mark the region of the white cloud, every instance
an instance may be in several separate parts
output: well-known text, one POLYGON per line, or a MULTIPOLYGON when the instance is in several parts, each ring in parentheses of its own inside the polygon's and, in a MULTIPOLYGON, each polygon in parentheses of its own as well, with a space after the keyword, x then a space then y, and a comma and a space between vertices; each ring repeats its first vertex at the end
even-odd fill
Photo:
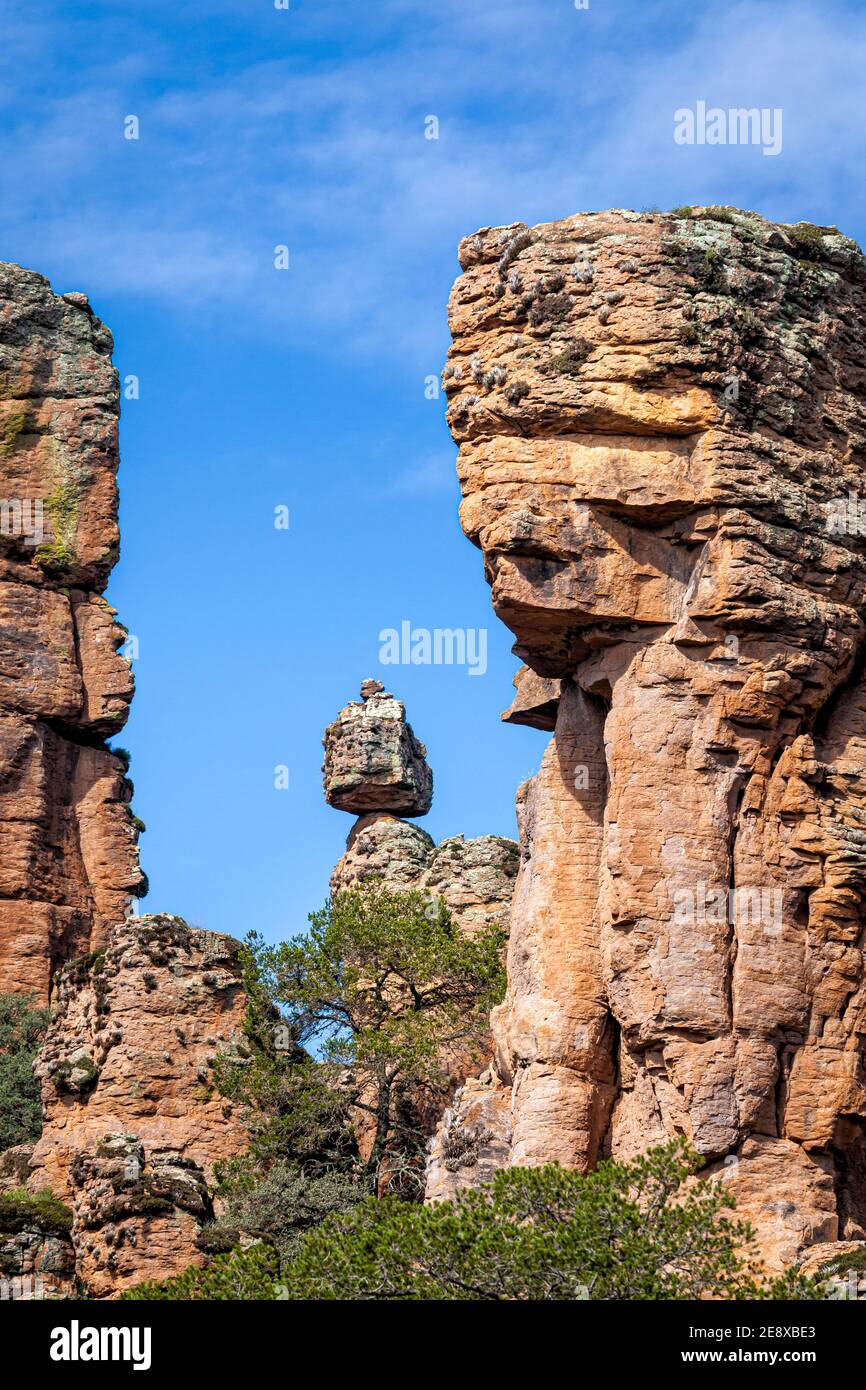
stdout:
MULTIPOLYGON (((353 44, 355 7, 298 6, 290 46, 263 41, 277 32, 258 20, 251 52, 220 63, 178 50, 164 30, 118 47, 107 11, 102 46, 91 42, 79 72, 59 65, 54 84, 43 75, 63 59, 63 29, 39 12, 12 30, 5 65, 20 116, 8 126, 0 168, 0 204, 5 247, 72 287, 150 298, 182 313, 229 310, 241 327, 316 340, 336 354, 387 353, 417 372, 437 371, 444 334, 444 296, 458 238, 482 224, 550 219, 593 206, 736 202, 782 217, 851 222, 850 190, 862 168, 863 128, 852 105, 866 58, 866 16, 843 5, 739 4, 696 14, 688 27, 677 4, 612 3, 578 14, 568 4, 539 6, 536 0, 443 0, 434 8, 412 0, 385 0, 368 23, 367 42, 353 44), (722 105, 782 106, 785 148, 777 160, 762 159, 758 148, 684 148, 672 142, 673 111, 700 98, 722 105), (293 269, 284 277, 272 269, 273 245, 289 244, 293 269), (142 117, 141 141, 123 141, 122 118, 131 110, 142 117), (22 77, 22 64, 43 52, 39 90, 22 77), (432 112, 442 121, 440 141, 423 140, 423 118, 432 112), (292 55, 258 60, 257 54, 282 50, 292 55), (327 62, 319 56, 327 42, 337 50, 327 62)), ((246 6, 224 0, 208 11, 208 30, 240 24, 246 6)))

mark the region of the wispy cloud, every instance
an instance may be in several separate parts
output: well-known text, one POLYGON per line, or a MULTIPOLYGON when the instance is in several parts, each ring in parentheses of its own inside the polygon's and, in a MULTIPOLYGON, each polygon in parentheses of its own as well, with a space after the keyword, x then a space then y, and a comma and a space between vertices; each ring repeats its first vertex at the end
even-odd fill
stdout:
POLYGON ((181 313, 238 313, 251 331, 302 337, 313 327, 336 354, 387 353, 433 372, 443 335, 442 282, 453 271, 456 238, 480 225, 563 216, 586 207, 709 201, 747 203, 779 216, 819 218, 827 205, 846 202, 857 231, 864 132, 850 111, 866 58, 866 15, 846 5, 737 4, 683 20, 683 6, 601 2, 585 12, 532 0, 442 0, 434 9, 412 0, 387 0, 359 24, 355 4, 300 4, 288 15, 274 11, 243 24, 250 7, 223 0, 195 30, 158 30, 99 6, 103 27, 79 26, 82 63, 71 70, 51 12, 11 17, 2 69, 11 82, 2 105, 4 156, 0 164, 2 251, 53 269, 64 285, 149 298, 181 313), (696 100, 784 108, 784 153, 775 161, 750 148, 682 148, 672 141, 673 110, 696 100), (273 247, 280 242, 291 248, 292 269, 283 275, 273 269, 273 247), (141 140, 123 140, 122 118, 131 111, 141 119, 141 140), (424 140, 424 117, 434 113, 440 121, 440 139, 424 140))

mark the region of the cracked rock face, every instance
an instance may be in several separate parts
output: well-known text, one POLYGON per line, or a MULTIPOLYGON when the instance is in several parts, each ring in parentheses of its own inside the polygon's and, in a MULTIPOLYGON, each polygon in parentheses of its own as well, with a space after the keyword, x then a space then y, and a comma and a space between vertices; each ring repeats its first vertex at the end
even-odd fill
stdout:
POLYGON ((359 815, 374 811, 387 811, 400 816, 422 816, 430 810, 433 790, 432 774, 426 760, 426 749, 415 736, 406 719, 404 706, 375 681, 365 681, 361 687, 362 700, 348 703, 325 732, 324 784, 326 800, 333 807, 359 815))
POLYGON ((177 917, 146 916, 131 919, 113 931, 106 949, 72 963, 58 974, 56 1009, 37 1065, 42 1084, 44 1127, 29 1164, 31 1192, 48 1187, 72 1208, 76 1275, 93 1297, 105 1297, 146 1278, 165 1278, 202 1259, 194 1242, 202 1223, 212 1215, 210 1191, 215 1163, 243 1152, 248 1138, 239 1113, 213 1087, 210 1063, 218 1052, 242 1052, 246 1001, 241 980, 238 943, 228 936, 190 928, 177 917))
POLYGON ((118 652, 127 635, 101 594, 117 556, 117 453, 118 379, 111 362, 112 338, 81 296, 59 297, 42 276, 13 265, 0 264, 0 991, 25 990, 47 1001, 54 971, 64 960, 102 944, 143 883, 124 767, 104 743, 124 726, 134 687, 129 662, 118 652))
MULTIPOLYGON (((538 774, 519 796, 522 862, 511 919, 508 999, 494 1014, 495 1060, 490 1074, 465 1088, 466 1106, 483 1104, 501 1161, 589 1166, 605 1153, 624 1157, 680 1133, 723 1173, 774 1265, 800 1258, 810 1246, 866 1238, 863 925, 866 888, 866 687, 863 680, 866 549, 858 505, 866 459, 866 263, 856 246, 832 229, 776 226, 730 209, 694 209, 680 216, 603 212, 536 227, 486 230, 464 242, 449 312, 454 341, 444 379, 459 457, 463 529, 481 550, 496 612, 515 634, 515 650, 535 677, 519 679, 516 718, 555 730, 538 774)), ((430 1171, 433 1196, 473 1180, 478 1166, 445 1168, 438 1153, 430 1171)))

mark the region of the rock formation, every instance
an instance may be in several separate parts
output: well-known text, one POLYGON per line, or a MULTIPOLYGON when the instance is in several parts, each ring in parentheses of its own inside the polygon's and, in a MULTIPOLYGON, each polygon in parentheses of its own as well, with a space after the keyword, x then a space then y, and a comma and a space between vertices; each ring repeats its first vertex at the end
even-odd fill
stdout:
POLYGON ((334 807, 359 815, 372 811, 386 811, 403 816, 422 816, 428 812, 432 803, 432 774, 426 760, 426 748, 416 738, 406 719, 404 705, 385 690, 380 681, 368 680, 361 684, 361 701, 350 702, 327 729, 324 737, 325 761, 323 770, 326 800, 334 807))
POLYGON ((124 764, 106 748, 105 739, 122 729, 134 687, 129 664, 118 651, 126 636, 101 594, 118 553, 116 470, 119 388, 111 361, 112 337, 81 295, 57 296, 43 277, 13 265, 0 264, 0 991, 27 990, 47 1001, 56 967, 65 960, 101 945, 142 885, 124 764))
POLYGON ((105 1296, 146 1278, 163 1278, 203 1259, 194 1243, 202 1223, 213 1215, 210 1193, 216 1161, 234 1158, 246 1145, 245 1129, 234 1109, 215 1089, 210 1064, 218 1053, 236 1053, 242 1047, 246 1002, 240 973, 238 943, 228 936, 190 928, 178 918, 143 915, 115 928, 106 949, 71 963, 58 974, 56 1010, 37 1065, 43 1088, 44 1130, 30 1160, 30 1190, 48 1188, 72 1208, 77 1277, 93 1297, 105 1296))
MULTIPOLYGON (((45 1229, 46 1223, 33 1212, 27 1213, 22 1206, 11 1220, 5 1211, 0 1214, 0 1301, 53 1300, 75 1296, 75 1257, 70 1235, 65 1221, 59 1229, 45 1229)), ((0 1194, 7 1196, 26 1190, 33 1145, 21 1144, 0 1153, 0 1194)))
POLYGON ((361 702, 350 702, 325 731, 324 787, 327 802, 341 809, 360 813, 348 837, 346 852, 337 865, 331 879, 332 895, 375 876, 399 891, 418 890, 444 901, 460 928, 469 933, 485 925, 506 925, 518 862, 517 843, 496 835, 465 840, 462 835, 445 839, 438 846, 424 830, 399 816, 427 814, 432 803, 432 774, 426 760, 426 750, 407 723, 404 706, 373 679, 361 685, 361 702))
POLYGON ((129 917, 131 902, 143 887, 125 755, 113 753, 104 741, 123 727, 134 688, 129 664, 119 650, 127 635, 101 594, 117 556, 118 377, 111 363, 112 338, 81 295, 56 296, 43 276, 0 264, 0 992, 20 991, 52 1004, 53 1016, 39 1062, 45 1124, 40 1142, 0 1154, 0 1189, 49 1190, 72 1210, 72 1232, 41 1227, 35 1207, 3 1214, 16 1228, 0 1230, 0 1273, 13 1297, 64 1296, 77 1289, 93 1297, 106 1297, 141 1279, 166 1277, 203 1258, 194 1243, 202 1222, 211 1217, 214 1163, 237 1154, 248 1141, 241 1119, 214 1090, 210 1064, 217 1052, 239 1047, 246 1009, 236 942, 167 917, 129 917))
POLYGON ((666 215, 611 211, 530 228, 487 229, 464 241, 449 313, 454 341, 443 378, 459 457, 463 530, 482 551, 495 611, 514 633, 523 671, 509 719, 555 729, 538 774, 518 795, 522 860, 512 916, 507 1001, 494 1013, 495 1059, 487 1075, 467 1084, 436 1140, 428 1192, 438 1197, 503 1162, 590 1165, 602 1154, 625 1156, 682 1133, 730 1185, 775 1266, 866 1235, 864 900, 866 893, 866 687, 864 683, 866 558, 860 496, 866 451, 866 263, 856 246, 830 227, 777 226, 733 209, 693 208, 666 215))
MULTIPOLYGON (((461 834, 437 844, 422 828, 392 814, 394 788, 402 788, 407 813, 424 814, 432 802, 432 775, 426 761, 426 751, 406 722, 404 707, 376 681, 366 680, 361 686, 362 705, 351 701, 325 732, 324 786, 328 803, 362 812, 349 833, 346 851, 334 870, 330 885, 332 897, 369 879, 379 879, 394 891, 418 891, 430 896, 431 908, 443 901, 460 929, 470 935, 486 926, 506 927, 520 856, 516 842, 497 836, 484 836, 466 840, 461 834)), ((449 1096, 476 1066, 471 1056, 450 1055, 444 1092, 428 1095, 418 1116, 422 1132, 432 1134, 449 1096)), ((368 1116, 358 1112, 355 1126, 362 1152, 366 1152, 373 1133, 368 1116)))

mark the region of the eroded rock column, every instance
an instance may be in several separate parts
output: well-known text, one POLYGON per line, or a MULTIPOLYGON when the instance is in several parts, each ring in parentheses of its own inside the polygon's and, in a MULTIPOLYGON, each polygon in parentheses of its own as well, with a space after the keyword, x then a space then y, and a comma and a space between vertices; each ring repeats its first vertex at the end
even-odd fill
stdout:
MULTIPOLYGON (((459 455, 463 528, 482 551, 496 613, 512 628, 525 668, 509 718, 548 729, 558 705, 554 738, 524 803, 530 807, 512 923, 508 998, 495 1021, 498 1045, 491 1073, 467 1086, 449 1122, 487 1125, 497 1162, 567 1161, 586 1167, 601 1152, 625 1156, 682 1133, 734 1187, 771 1263, 786 1263, 833 1241, 866 1238, 863 941, 866 828, 862 767, 866 706, 862 692, 866 566, 858 500, 866 454, 866 265, 857 247, 832 229, 775 226, 733 209, 689 209, 674 215, 605 212, 532 228, 487 229, 464 242, 450 310, 454 343, 443 378, 459 455), (569 815, 553 814, 552 766, 569 767, 576 747, 588 772, 569 815), (541 1100, 540 1064, 552 1097, 563 1066, 575 1104, 541 1100), (576 1020, 593 1040, 591 1056, 568 1046, 576 1020)), ((474 1177, 434 1152, 429 1191, 440 1196, 474 1177)))
POLYGON ((47 1187, 72 1209, 76 1278, 91 1297, 108 1297, 141 1280, 165 1278, 205 1259, 195 1242, 202 1225, 213 1217, 214 1164, 241 1154, 249 1141, 241 1114, 216 1090, 211 1064, 217 1055, 243 1055, 246 1000, 242 984, 239 943, 226 935, 190 928, 178 918, 151 915, 131 919, 114 931, 106 948, 74 961, 58 973, 55 1014, 37 1064, 42 1083, 44 1130, 29 1160, 29 1188, 33 1193, 47 1187))
POLYGON ((81 295, 58 296, 42 276, 4 263, 0 267, 0 991, 32 991, 43 1003, 50 994, 54 971, 66 959, 102 944, 143 884, 125 769, 104 742, 123 728, 134 688, 129 663, 118 651, 127 635, 101 595, 118 554, 117 499, 119 382, 111 361, 112 337, 81 295))

